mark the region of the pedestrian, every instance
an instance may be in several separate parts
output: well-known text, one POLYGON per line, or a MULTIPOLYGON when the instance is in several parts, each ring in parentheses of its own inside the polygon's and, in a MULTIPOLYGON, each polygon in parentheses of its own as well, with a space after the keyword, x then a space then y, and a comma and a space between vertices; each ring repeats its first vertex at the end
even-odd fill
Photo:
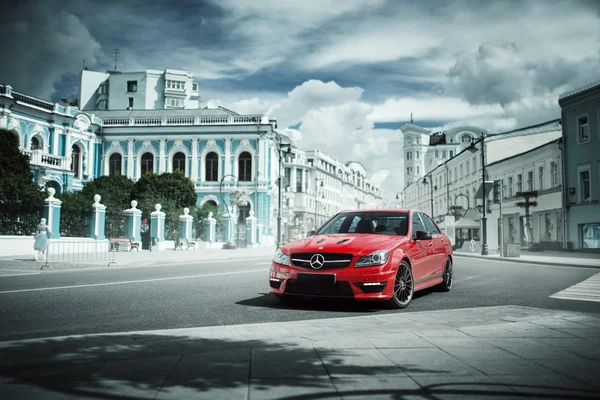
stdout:
POLYGON ((46 219, 42 218, 39 224, 36 229, 36 233, 34 237, 35 241, 34 242, 34 249, 36 252, 34 258, 37 262, 40 252, 42 257, 41 260, 44 260, 46 249, 47 249, 48 235, 53 235, 46 224, 46 219))

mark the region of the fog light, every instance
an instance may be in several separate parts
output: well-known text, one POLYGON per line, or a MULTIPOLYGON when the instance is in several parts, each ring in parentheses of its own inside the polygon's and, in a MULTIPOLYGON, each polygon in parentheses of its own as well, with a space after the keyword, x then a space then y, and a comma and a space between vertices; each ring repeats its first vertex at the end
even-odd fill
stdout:
POLYGON ((385 285, 385 282, 368 282, 366 283, 362 283, 363 286, 378 286, 385 285))

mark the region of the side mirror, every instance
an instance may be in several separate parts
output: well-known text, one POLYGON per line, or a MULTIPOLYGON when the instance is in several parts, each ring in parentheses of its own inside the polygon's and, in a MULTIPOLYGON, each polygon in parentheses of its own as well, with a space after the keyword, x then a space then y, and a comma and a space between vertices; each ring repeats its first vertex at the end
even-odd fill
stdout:
POLYGON ((308 237, 313 236, 314 236, 314 235, 316 231, 314 230, 312 230, 308 232, 306 236, 308 237))
POLYGON ((416 240, 430 240, 432 239, 432 235, 429 233, 424 231, 418 230, 415 235, 416 240))

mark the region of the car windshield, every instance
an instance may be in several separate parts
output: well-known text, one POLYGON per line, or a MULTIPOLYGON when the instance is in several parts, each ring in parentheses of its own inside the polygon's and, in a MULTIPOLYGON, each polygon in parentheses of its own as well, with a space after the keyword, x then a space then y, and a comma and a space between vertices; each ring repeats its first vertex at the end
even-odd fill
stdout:
POLYGON ((408 213, 404 212, 355 212, 351 213, 341 213, 335 216, 320 229, 315 234, 343 234, 347 233, 358 234, 380 234, 406 236, 408 232, 408 213))

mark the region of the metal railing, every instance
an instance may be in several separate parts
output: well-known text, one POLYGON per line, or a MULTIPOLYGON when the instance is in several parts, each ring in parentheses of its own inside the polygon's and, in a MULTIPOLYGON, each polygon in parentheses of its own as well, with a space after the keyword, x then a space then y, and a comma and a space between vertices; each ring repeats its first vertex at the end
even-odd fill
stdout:
POLYGON ((107 262, 107 266, 114 264, 116 267, 117 263, 114 257, 114 252, 110 252, 111 246, 111 242, 107 240, 89 241, 77 241, 57 240, 55 241, 49 240, 46 253, 46 263, 42 265, 41 269, 47 268, 52 269, 50 263, 75 262, 87 262, 85 261, 95 262, 102 261, 107 262))

